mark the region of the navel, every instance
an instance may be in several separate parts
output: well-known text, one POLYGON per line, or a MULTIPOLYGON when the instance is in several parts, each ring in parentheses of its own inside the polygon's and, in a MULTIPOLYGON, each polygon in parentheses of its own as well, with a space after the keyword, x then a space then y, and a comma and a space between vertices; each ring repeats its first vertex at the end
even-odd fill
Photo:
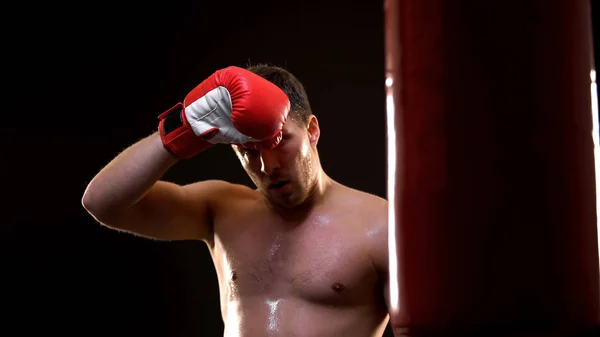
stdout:
POLYGON ((236 272, 235 271, 231 271, 231 273, 230 277, 232 281, 236 281, 238 277, 236 272))
POLYGON ((345 290, 345 286, 342 284, 338 282, 335 282, 331 287, 334 291, 339 292, 343 292, 341 291, 345 290))

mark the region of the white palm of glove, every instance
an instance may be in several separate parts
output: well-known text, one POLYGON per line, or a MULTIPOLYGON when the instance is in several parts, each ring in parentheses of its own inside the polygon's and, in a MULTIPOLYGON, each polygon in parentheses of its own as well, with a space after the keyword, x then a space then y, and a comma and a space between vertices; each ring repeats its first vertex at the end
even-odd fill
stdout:
POLYGON ((258 140, 247 136, 238 131, 233 125, 231 118, 232 110, 232 105, 230 93, 225 87, 219 86, 197 100, 185 107, 185 115, 195 135, 199 136, 213 129, 218 128, 218 130, 214 136, 207 140, 210 144, 241 144, 249 142, 257 142, 258 140))

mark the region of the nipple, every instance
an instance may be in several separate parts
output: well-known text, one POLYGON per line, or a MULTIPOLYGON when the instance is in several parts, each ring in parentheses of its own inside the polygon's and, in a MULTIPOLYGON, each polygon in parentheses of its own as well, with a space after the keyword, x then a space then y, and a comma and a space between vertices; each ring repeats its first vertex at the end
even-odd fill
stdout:
POLYGON ((345 288, 346 287, 342 284, 337 282, 333 284, 331 288, 335 291, 338 292, 342 292, 345 288))

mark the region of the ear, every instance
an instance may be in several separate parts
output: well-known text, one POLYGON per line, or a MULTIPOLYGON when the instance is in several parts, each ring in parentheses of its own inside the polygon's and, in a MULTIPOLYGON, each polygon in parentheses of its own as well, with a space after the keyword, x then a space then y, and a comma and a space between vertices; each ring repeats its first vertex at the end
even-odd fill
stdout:
POLYGON ((311 115, 308 122, 307 129, 311 145, 316 146, 320 137, 320 129, 319 125, 318 120, 315 115, 311 115))

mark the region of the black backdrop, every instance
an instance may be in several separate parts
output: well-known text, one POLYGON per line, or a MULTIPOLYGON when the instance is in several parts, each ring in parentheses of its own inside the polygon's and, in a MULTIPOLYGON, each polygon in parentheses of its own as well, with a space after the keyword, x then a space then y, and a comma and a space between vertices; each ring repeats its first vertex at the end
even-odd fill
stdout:
MULTIPOLYGON (((196 242, 160 243, 110 231, 96 224, 79 203, 86 185, 96 172, 125 147, 156 130, 158 116, 214 70, 225 66, 264 62, 287 67, 304 83, 323 131, 319 146, 324 168, 335 180, 385 198, 386 180, 383 24, 383 0, 294 2, 268 1, 242 2, 174 1, 131 5, 121 2, 53 4, 20 3, 2 10, 4 104, 2 108, 2 172, 3 181, 2 232, 3 336, 21 336, 27 331, 68 335, 100 333, 123 336, 221 336, 222 329, 215 272, 204 244, 196 242)), ((195 159, 179 163, 164 178, 180 183, 212 178, 251 184, 229 147, 215 147, 195 159)))

